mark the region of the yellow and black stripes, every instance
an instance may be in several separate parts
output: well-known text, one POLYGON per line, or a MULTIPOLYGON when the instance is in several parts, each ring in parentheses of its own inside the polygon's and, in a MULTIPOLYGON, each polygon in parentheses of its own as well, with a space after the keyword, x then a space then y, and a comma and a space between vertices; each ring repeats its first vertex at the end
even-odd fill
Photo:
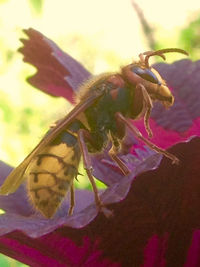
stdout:
POLYGON ((64 131, 48 146, 39 154, 34 158, 27 169, 26 174, 28 177, 28 186, 29 196, 35 207, 41 211, 48 218, 52 217, 61 203, 66 194, 69 190, 72 185, 73 179, 77 176, 78 172, 78 167, 80 159, 80 150, 78 145, 77 136, 77 131, 81 128, 82 124, 77 120, 71 124, 69 128, 64 131))

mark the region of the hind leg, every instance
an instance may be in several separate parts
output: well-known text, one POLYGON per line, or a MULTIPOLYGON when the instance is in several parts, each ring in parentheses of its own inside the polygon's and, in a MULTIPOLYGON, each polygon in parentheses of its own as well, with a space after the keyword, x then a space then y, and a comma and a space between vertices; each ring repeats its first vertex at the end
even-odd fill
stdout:
POLYGON ((70 206, 68 211, 68 215, 72 215, 73 213, 74 208, 75 204, 75 199, 74 186, 74 182, 72 182, 70 189, 70 206))

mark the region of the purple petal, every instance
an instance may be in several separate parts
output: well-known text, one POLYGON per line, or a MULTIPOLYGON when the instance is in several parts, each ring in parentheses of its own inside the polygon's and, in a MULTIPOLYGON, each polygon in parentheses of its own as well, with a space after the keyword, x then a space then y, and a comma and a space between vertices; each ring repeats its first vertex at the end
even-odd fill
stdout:
POLYGON ((195 122, 199 119, 200 115, 200 108, 199 110, 200 102, 200 79, 199 75, 200 67, 200 61, 193 62, 189 60, 185 59, 185 60, 178 61, 170 65, 166 64, 158 64, 155 66, 167 82, 169 86, 172 90, 176 100, 174 106, 168 110, 168 111, 163 118, 164 119, 159 121, 158 113, 163 111, 157 106, 152 115, 155 121, 164 128, 181 133, 186 135, 195 122), (167 117, 171 117, 171 123, 167 122, 168 121, 167 117))
POLYGON ((12 167, 4 163, 5 162, 0 161, 0 167, 1 171, 0 176, 0 185, 1 185, 8 175, 12 170, 12 167))
MULTIPOLYGON (((138 174, 148 170, 157 168, 159 165, 162 158, 162 156, 146 147, 142 148, 140 145, 138 148, 134 150, 134 155, 132 154, 120 155, 120 159, 124 162, 131 172, 131 177, 138 175, 138 174)), ((103 153, 92 157, 92 164, 94 167, 94 176, 107 185, 110 186, 114 185, 116 183, 120 183, 120 181, 124 179, 124 175, 119 168, 116 163, 111 160, 106 151, 106 152, 103 153)))
POLYGON ((77 89, 82 82, 90 77, 91 75, 83 66, 70 56, 62 51, 55 43, 36 30, 31 28, 24 31, 29 38, 30 39, 21 39, 23 46, 19 50, 24 56, 24 61, 29 63, 33 65, 37 68, 37 73, 32 76, 28 80, 32 85, 49 94, 55 96, 61 96, 65 98, 70 102, 74 103, 74 98, 77 89))

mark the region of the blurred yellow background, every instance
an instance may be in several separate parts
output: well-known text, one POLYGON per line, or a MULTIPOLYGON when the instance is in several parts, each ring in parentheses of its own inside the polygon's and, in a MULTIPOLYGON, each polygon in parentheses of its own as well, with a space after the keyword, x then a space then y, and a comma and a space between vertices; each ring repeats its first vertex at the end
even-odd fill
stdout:
MULTIPOLYGON (((34 73, 34 68, 22 62, 22 55, 16 52, 20 45, 19 38, 24 37, 21 29, 32 27, 38 30, 53 40, 64 50, 81 62, 94 74, 105 71, 118 69, 121 64, 128 63, 140 53, 149 49, 148 45, 139 20, 130 0, 83 0, 56 0, 48 0, 44 1, 38 0, 5 0, 0 2, 0 118, 1 122, 0 143, 0 159, 14 165, 18 164, 40 139, 47 129, 50 123, 67 111, 67 106, 63 99, 56 99, 47 96, 32 88, 25 81, 26 77, 34 73)), ((195 0, 181 2, 169 0, 165 2, 156 0, 149 1, 141 0, 139 4, 148 22, 152 27, 157 38, 163 47, 175 47, 179 44, 177 32, 185 26, 200 6, 195 0)))

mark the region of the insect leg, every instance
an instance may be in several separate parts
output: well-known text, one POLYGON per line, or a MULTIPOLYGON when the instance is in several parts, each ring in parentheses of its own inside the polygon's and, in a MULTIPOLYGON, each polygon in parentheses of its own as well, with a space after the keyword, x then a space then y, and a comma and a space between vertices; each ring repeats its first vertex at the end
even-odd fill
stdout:
POLYGON ((149 120, 151 112, 153 106, 152 101, 145 87, 141 84, 137 84, 136 89, 142 90, 142 92, 144 100, 146 107, 146 109, 144 117, 144 125, 149 137, 151 138, 153 135, 152 131, 149 124, 149 120))
POLYGON ((117 154, 119 151, 119 142, 112 136, 111 135, 112 146, 108 152, 109 155, 114 162, 116 162, 116 163, 124 175, 128 175, 130 172, 130 170, 128 168, 123 162, 117 155, 117 154))
POLYGON ((87 130, 81 129, 78 132, 78 140, 81 152, 81 153, 83 156, 83 163, 89 179, 91 183, 94 193, 96 206, 97 206, 100 211, 104 206, 104 205, 100 199, 96 185, 92 173, 93 168, 92 167, 91 160, 86 143, 85 142, 86 138, 89 142, 91 140, 91 136, 89 132, 87 130))
POLYGON ((74 208, 75 204, 75 198, 74 187, 74 183, 73 180, 70 188, 70 206, 68 211, 68 215, 72 215, 73 213, 74 208))
POLYGON ((138 139, 142 140, 147 146, 157 152, 162 154, 170 159, 171 159, 173 164, 177 164, 179 163, 179 159, 177 157, 163 149, 160 148, 154 144, 144 137, 143 136, 137 128, 126 118, 120 113, 116 113, 116 118, 120 121, 124 123, 138 139))

